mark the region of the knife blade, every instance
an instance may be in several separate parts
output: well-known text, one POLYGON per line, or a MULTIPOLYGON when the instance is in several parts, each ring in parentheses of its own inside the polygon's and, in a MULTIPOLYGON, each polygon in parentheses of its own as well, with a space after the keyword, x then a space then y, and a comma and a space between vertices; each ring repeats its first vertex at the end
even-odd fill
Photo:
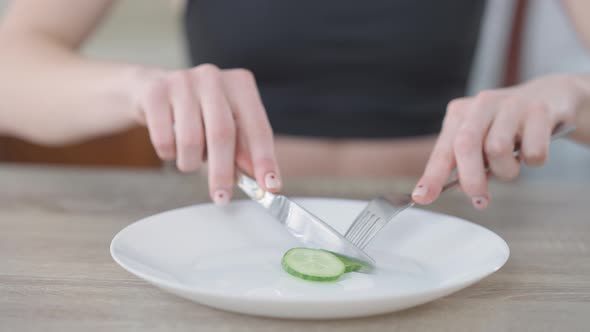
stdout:
POLYGON ((240 189, 253 200, 257 202, 266 209, 268 213, 284 226, 294 237, 307 247, 327 250, 352 259, 357 260, 363 263, 360 272, 370 272, 375 266, 375 261, 361 249, 355 246, 337 231, 313 214, 283 195, 275 194, 266 191, 258 185, 255 180, 243 174, 239 173, 237 176, 237 184, 240 189))

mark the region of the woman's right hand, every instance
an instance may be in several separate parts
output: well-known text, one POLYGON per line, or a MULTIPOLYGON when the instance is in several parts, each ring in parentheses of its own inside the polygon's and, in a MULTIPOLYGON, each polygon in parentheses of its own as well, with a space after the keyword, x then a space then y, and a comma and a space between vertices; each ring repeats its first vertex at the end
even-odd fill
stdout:
POLYGON ((169 71, 142 68, 133 70, 133 94, 134 116, 138 122, 146 125, 149 131, 151 141, 159 157, 164 160, 175 160, 179 171, 190 172, 198 170, 206 159, 208 162, 208 176, 210 196, 215 203, 222 205, 227 204, 231 198, 236 166, 255 177, 260 185, 270 191, 278 191, 282 185, 274 152, 273 134, 252 73, 245 69, 222 70, 211 64, 203 64, 187 70, 169 71))

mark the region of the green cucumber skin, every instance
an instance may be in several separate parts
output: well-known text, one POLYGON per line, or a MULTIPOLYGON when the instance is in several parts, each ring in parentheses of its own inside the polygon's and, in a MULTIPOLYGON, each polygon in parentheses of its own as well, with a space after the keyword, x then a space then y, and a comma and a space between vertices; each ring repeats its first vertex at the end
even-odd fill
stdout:
POLYGON ((356 272, 360 270, 361 270, 362 267, 359 265, 355 263, 356 264, 349 265, 345 263, 345 273, 356 272))

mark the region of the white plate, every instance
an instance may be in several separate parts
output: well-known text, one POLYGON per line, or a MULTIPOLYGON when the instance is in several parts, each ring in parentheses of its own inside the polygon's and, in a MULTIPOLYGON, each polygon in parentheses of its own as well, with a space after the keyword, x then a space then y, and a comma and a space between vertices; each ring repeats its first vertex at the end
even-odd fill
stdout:
MULTIPOLYGON (((123 229, 112 241, 111 253, 116 262, 133 274, 163 289, 196 302, 221 309, 248 314, 274 317, 319 319, 366 316, 399 310, 437 299, 470 285, 498 270, 508 259, 509 249, 505 241, 489 230, 458 218, 415 209, 405 211, 379 233, 366 251, 376 259, 378 266, 375 274, 348 273, 334 283, 316 283, 298 279, 287 274, 281 268, 281 258, 285 251, 299 244, 255 202, 239 201, 222 208, 207 204, 174 210, 143 219, 123 229)), ((342 233, 364 206, 365 202, 346 200, 309 198, 296 200, 342 233)))

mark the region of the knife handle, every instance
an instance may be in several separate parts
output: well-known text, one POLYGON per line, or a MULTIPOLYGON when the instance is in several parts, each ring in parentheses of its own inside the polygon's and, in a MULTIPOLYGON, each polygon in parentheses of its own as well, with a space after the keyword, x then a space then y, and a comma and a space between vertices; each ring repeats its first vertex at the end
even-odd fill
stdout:
POLYGON ((260 200, 264 197, 266 193, 258 184, 254 179, 250 177, 239 171, 236 174, 236 183, 239 188, 247 195, 252 199, 256 200, 260 200))

